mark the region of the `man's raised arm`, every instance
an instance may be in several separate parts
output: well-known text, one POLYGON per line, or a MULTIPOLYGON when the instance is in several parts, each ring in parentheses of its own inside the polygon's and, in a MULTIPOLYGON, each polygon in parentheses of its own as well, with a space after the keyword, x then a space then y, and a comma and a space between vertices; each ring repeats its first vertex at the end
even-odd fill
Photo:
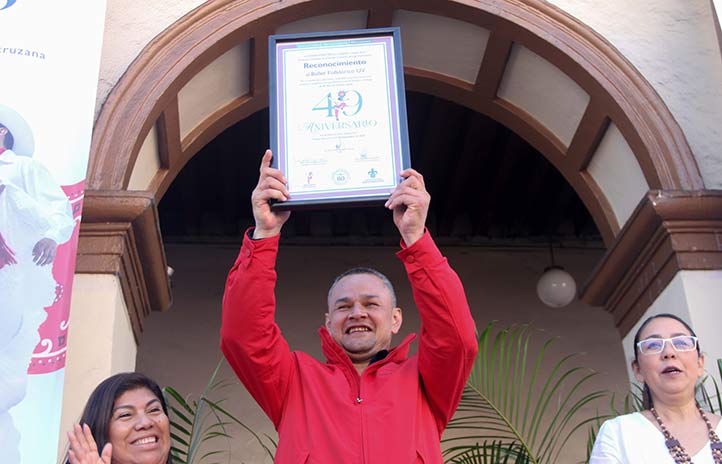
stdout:
POLYGON ((414 298, 422 320, 421 334, 419 342, 419 369, 422 382, 436 419, 439 432, 443 431, 458 405, 466 381, 473 365, 478 348, 475 333, 475 327, 461 282, 424 227, 431 197, 426 190, 423 177, 413 169, 407 169, 400 174, 406 179, 394 190, 386 204, 387 208, 393 210, 394 221, 402 237, 402 250, 397 254, 404 264, 412 287, 414 298))
POLYGON ((275 265, 281 229, 291 213, 272 211, 268 202, 272 199, 283 201, 290 197, 285 186, 286 180, 280 171, 270 167, 272 155, 269 149, 263 156, 260 169, 259 181, 251 196, 255 225, 252 239, 248 231, 244 234, 242 247, 238 257, 228 276, 223 299, 223 311, 221 333, 221 348, 226 358, 244 385, 277 427, 280 421, 284 398, 292 371, 292 354, 274 319, 276 305, 274 291, 276 280, 275 265))

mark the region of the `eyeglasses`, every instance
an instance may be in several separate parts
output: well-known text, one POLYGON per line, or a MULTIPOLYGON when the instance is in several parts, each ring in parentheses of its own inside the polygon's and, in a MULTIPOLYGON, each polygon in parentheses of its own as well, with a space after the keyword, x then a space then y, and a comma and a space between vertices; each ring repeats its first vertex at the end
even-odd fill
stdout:
POLYGON ((698 338, 694 336, 686 335, 681 335, 669 338, 649 338, 638 342, 637 347, 642 354, 648 355, 661 353, 664 349, 665 342, 669 342, 676 352, 683 352, 695 350, 697 346, 698 338))

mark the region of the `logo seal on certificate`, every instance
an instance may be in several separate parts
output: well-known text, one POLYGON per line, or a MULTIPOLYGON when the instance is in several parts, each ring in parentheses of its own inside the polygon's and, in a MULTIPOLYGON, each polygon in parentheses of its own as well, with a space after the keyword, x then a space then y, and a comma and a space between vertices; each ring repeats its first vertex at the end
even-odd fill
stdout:
POLYGON ((274 204, 274 208, 294 209, 352 204, 359 205, 383 203, 401 180, 399 173, 410 165, 400 34, 399 28, 377 29, 269 36, 270 116, 271 148, 274 154, 273 166, 281 170, 288 179, 289 201, 274 204))

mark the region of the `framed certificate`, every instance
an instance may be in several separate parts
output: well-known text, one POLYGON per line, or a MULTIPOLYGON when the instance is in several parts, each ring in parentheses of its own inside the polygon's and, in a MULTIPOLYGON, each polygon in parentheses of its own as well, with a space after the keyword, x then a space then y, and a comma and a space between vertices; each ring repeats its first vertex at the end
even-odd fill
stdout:
POLYGON ((274 155, 273 166, 281 170, 286 176, 291 197, 287 202, 274 203, 274 208, 307 208, 334 205, 383 203, 401 180, 399 172, 410 166, 404 82, 399 28, 386 28, 322 33, 269 36, 270 116, 270 144, 274 155))

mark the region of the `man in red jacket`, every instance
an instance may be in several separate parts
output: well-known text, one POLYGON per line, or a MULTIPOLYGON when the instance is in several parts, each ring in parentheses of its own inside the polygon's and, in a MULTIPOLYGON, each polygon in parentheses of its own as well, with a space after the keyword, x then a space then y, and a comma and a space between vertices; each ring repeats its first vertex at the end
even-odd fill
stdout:
POLYGON ((430 198, 421 175, 411 168, 400 173, 405 179, 390 195, 385 207, 393 211, 393 218, 402 238, 401 251, 396 254, 405 265, 422 322, 418 354, 408 357, 409 345, 416 335, 411 335, 391 350, 391 339, 403 323, 401 309, 397 307, 392 286, 386 277, 372 269, 356 268, 337 277, 329 292, 325 326, 319 329, 324 354, 328 361, 324 364, 301 352, 292 352, 275 322, 275 264, 281 228, 291 213, 270 210, 269 200, 283 201, 290 198, 282 172, 270 167, 271 152, 267 150, 262 159, 259 181, 251 197, 256 227, 245 234, 239 256, 229 274, 223 301, 221 348, 237 375, 274 424, 279 434, 275 463, 442 463, 439 439, 457 406, 477 352, 475 329, 460 280, 437 248, 425 227, 430 198))

